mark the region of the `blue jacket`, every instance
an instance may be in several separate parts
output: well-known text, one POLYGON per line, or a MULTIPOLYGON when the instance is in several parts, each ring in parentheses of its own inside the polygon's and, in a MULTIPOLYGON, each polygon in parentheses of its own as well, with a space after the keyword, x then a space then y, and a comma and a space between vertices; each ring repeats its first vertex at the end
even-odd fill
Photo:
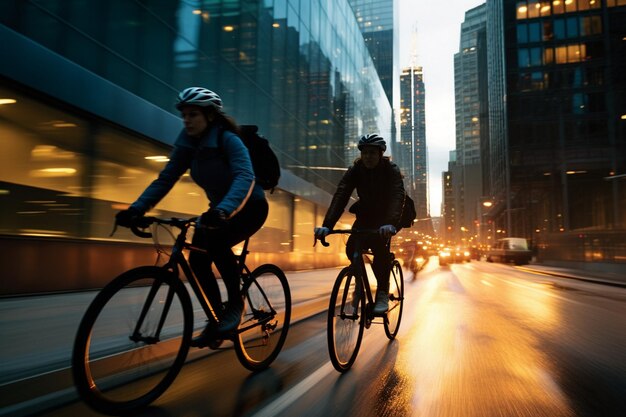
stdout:
POLYGON ((218 150, 218 135, 222 129, 219 125, 209 129, 200 139, 189 137, 183 128, 175 143, 167 164, 157 177, 131 206, 143 212, 147 211, 158 203, 173 187, 182 175, 189 169, 192 178, 205 192, 210 202, 210 207, 222 209, 232 218, 245 204, 249 200, 265 199, 265 194, 261 186, 254 183, 254 174, 248 149, 237 135, 229 131, 224 131, 222 141, 222 147, 218 150))

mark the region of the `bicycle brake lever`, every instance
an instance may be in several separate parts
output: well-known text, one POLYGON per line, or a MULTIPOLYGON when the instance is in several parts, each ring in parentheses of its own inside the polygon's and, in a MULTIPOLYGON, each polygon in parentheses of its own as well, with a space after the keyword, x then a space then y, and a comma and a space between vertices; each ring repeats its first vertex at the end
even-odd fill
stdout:
POLYGON ((114 224, 113 228, 109 236, 110 237, 112 237, 115 233, 117 229, 117 221, 115 221, 114 224))

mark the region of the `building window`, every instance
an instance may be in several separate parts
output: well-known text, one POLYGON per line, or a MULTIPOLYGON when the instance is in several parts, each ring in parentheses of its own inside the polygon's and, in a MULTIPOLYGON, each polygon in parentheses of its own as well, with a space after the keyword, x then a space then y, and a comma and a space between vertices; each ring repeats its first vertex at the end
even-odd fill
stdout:
POLYGON ((528 17, 528 9, 527 5, 525 1, 522 1, 517 3, 517 18, 518 20, 525 19, 528 17))
POLYGON ((580 36, 589 36, 598 34, 602 33, 602 24, 600 16, 588 16, 580 18, 580 36))
POLYGON ((530 66, 530 62, 529 51, 527 48, 523 48, 518 50, 518 66, 522 68, 528 67, 530 66))
POLYGON ((554 0, 552 3, 552 10, 553 14, 562 14, 565 12, 564 7, 564 0, 554 0))
POLYGON ((557 39, 565 39, 566 35, 565 34, 565 21, 562 19, 555 19, 554 22, 554 38, 557 39))
POLYGON ((517 42, 520 43, 527 43, 528 41, 528 26, 525 24, 518 24, 517 27, 517 42))
POLYGON ((542 48, 531 48, 530 51, 530 66, 541 66, 542 64, 542 48))
POLYGON ((553 38, 553 26, 551 21, 546 21, 544 22, 543 23, 543 29, 542 40, 545 41, 552 40, 553 38))
POLYGON ((528 18, 536 18, 540 16, 541 2, 531 1, 528 4, 528 18))
POLYGON ((528 26, 528 36, 529 42, 537 42, 541 41, 542 35, 542 28, 540 23, 538 22, 533 22, 535 23, 530 23, 528 26))

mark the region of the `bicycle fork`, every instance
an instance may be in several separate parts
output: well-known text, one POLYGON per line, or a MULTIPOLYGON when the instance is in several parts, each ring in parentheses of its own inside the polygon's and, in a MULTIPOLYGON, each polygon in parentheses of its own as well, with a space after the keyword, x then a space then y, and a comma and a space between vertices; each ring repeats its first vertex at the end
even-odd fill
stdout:
POLYGON ((166 297, 160 316, 158 324, 152 336, 144 336, 141 331, 144 321, 155 300, 156 295, 161 287, 163 281, 159 280, 154 281, 144 303, 138 320, 132 335, 129 336, 129 339, 134 342, 143 342, 147 344, 157 344, 160 340, 160 334, 172 303, 174 295, 174 290, 169 287, 166 297))

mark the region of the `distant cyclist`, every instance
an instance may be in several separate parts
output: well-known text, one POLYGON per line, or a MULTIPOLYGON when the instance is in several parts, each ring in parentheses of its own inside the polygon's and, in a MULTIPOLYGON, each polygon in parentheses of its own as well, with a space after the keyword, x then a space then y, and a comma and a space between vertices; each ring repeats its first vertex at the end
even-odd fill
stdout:
POLYGON ((268 205, 262 187, 255 184, 254 174, 248 150, 237 134, 239 128, 235 121, 223 112, 222 99, 214 92, 202 87, 189 87, 179 93, 176 106, 182 116, 184 127, 177 139, 167 164, 158 176, 129 208, 116 214, 117 224, 128 227, 138 218, 154 206, 168 193, 183 174, 189 169, 193 180, 204 190, 210 202, 208 210, 201 215, 201 226, 195 229, 192 245, 206 249, 206 253, 191 251, 189 260, 193 270, 209 297, 212 305, 222 306, 219 287, 210 265, 214 262, 227 288, 228 304, 224 311, 216 312, 220 323, 216 328, 209 324, 199 337, 194 338, 192 344, 199 347, 207 346, 216 336, 228 334, 237 328, 241 320, 243 304, 239 294, 239 278, 236 257, 231 248, 251 236, 262 227, 267 217, 268 205), (221 134, 222 145, 218 147, 221 134))
MULTIPOLYGON (((367 238, 357 237, 364 240, 364 249, 371 249, 374 256, 372 268, 377 280, 376 302, 374 308, 375 315, 385 313, 388 308, 389 276, 391 259, 388 244, 389 238, 396 233, 396 227, 401 217, 404 195, 404 186, 401 173, 398 167, 382 154, 387 150, 385 140, 376 134, 369 134, 361 137, 358 144, 361 155, 348 170, 340 181, 321 227, 316 227, 314 231, 316 238, 324 237, 329 233, 341 216, 355 188, 359 199, 349 210, 357 215, 353 228, 370 229, 377 229, 380 233, 367 238)), ((355 235, 351 235, 347 242, 346 253, 350 259, 353 252, 355 235)))

